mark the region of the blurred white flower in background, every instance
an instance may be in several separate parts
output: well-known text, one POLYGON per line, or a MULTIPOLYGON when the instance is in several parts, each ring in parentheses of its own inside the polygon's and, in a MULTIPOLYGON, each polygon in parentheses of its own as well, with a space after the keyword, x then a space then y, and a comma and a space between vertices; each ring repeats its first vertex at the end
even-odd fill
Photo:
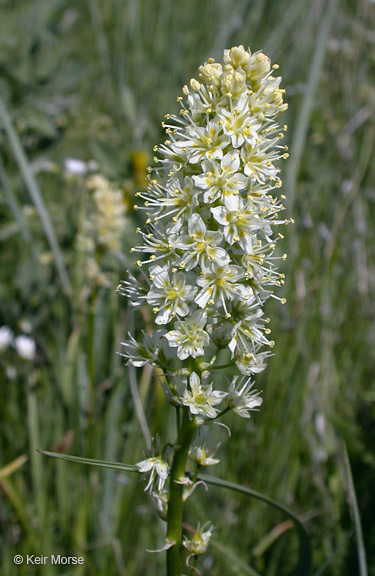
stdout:
POLYGON ((71 158, 66 158, 64 162, 64 167, 65 171, 69 174, 76 175, 84 175, 86 174, 88 170, 88 166, 86 162, 79 159, 71 158))
POLYGON ((5 350, 10 346, 12 345, 13 339, 13 335, 14 337, 12 330, 7 326, 5 325, 0 327, 0 351, 4 351, 5 350))
POLYGON ((34 359, 36 354, 36 345, 33 339, 29 337, 24 335, 20 335, 15 338, 14 342, 15 348, 18 354, 21 358, 26 360, 30 360, 30 361, 34 359))

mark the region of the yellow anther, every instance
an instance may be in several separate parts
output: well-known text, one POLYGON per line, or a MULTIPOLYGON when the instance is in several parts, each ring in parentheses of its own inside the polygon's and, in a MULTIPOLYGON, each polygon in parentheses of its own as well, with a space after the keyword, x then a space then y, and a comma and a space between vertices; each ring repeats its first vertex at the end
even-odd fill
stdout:
POLYGON ((193 77, 190 81, 190 85, 192 89, 196 92, 198 92, 199 91, 201 86, 199 82, 195 79, 193 77))

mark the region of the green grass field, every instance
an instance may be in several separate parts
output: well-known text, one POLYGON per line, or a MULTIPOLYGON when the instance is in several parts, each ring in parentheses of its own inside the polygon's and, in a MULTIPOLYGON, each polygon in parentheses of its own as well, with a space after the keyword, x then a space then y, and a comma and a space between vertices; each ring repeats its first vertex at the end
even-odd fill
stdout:
MULTIPOLYGON (((191 0, 177 3, 170 0, 0 0, 0 326, 9 326, 15 336, 27 335, 37 343, 33 360, 22 359, 14 347, 0 347, 0 574, 160 576, 165 573, 164 556, 145 552, 163 546, 164 532, 140 481, 133 475, 50 459, 35 452, 44 449, 133 464, 145 455, 144 427, 166 439, 175 425, 159 382, 148 368, 129 370, 117 352, 127 332, 142 328, 140 320, 114 290, 134 261, 129 251, 143 217, 132 209, 135 191, 144 188, 147 163, 152 163, 152 147, 162 140, 162 116, 177 109, 176 98, 202 62, 235 44, 262 50, 278 63, 286 90, 289 158, 282 168, 288 214, 296 223, 284 229, 281 250, 289 254, 282 267, 287 279, 279 295, 288 298, 285 307, 273 300, 266 305, 276 346, 268 367, 256 380, 264 399, 263 408, 248 421, 229 416, 232 438, 219 429, 215 433, 221 445, 216 475, 247 486, 289 507, 304 523, 312 540, 314 576, 375 576, 375 198, 374 125, 375 3, 371 0, 191 0), (120 190, 124 213, 121 234, 113 245, 101 241, 97 232, 97 206, 88 178, 94 171, 104 176, 113 190, 120 190), (84 566, 16 566, 12 560, 16 554, 84 555, 84 566), (84 174, 72 174, 66 159, 84 160, 84 174), (142 427, 134 403, 142 405, 147 421, 142 427)), ((291 523, 282 513, 263 503, 211 486, 208 493, 198 488, 186 509, 189 524, 208 514, 216 527, 211 546, 202 564, 201 576, 288 575, 296 568, 298 539, 291 523)), ((147 310, 142 321, 150 328, 147 310)))

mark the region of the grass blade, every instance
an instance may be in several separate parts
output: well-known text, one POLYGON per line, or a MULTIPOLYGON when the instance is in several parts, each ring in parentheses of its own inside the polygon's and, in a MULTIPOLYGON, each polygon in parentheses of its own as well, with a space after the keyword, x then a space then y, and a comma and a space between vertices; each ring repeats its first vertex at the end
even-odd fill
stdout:
POLYGON ((40 450, 40 448, 37 452, 44 455, 68 461, 83 464, 90 465, 127 472, 134 472, 139 473, 138 467, 135 465, 124 464, 116 462, 109 462, 101 460, 91 459, 93 458, 87 458, 48 451, 40 450))
POLYGON ((136 372, 134 366, 129 366, 129 380, 131 393, 135 409, 135 413, 137 417, 141 430, 147 449, 150 450, 152 446, 151 434, 149 428, 143 407, 137 384, 136 379, 136 372))
POLYGON ((344 466, 348 488, 349 498, 353 516, 356 536, 359 571, 359 576, 368 576, 366 554, 364 545, 363 534, 360 515, 353 478, 348 454, 345 442, 343 446, 344 466))
POLYGON ((296 528, 299 540, 299 553, 298 562, 295 573, 296 576, 307 576, 310 574, 311 564, 311 548, 309 535, 301 521, 292 512, 282 505, 263 495, 249 488, 215 477, 201 474, 197 477, 206 483, 231 490, 257 499, 266 503, 282 512, 292 520, 296 528))
POLYGON ((17 199, 13 193, 10 186, 7 178, 5 172, 2 161, 0 156, 0 183, 4 191, 5 197, 10 209, 12 212, 15 219, 18 224, 20 232, 24 240, 32 247, 32 242, 30 232, 20 207, 17 199))
POLYGON ((62 253, 57 240, 49 215, 44 203, 36 180, 30 168, 28 160, 18 136, 13 127, 10 117, 0 96, 0 119, 2 122, 9 139, 13 153, 20 170, 22 177, 41 220, 43 228, 55 260, 57 270, 60 277, 63 288, 66 294, 70 295, 71 291, 69 279, 62 253))
POLYGON ((309 72, 308 79, 303 95, 302 102, 296 120, 296 127, 292 140, 288 174, 288 204, 290 212, 293 212, 293 207, 295 199, 297 182, 301 161, 314 102, 316 92, 323 64, 332 24, 338 0, 329 0, 325 15, 320 26, 317 36, 316 44, 309 72))
POLYGON ((0 481, 11 475, 21 467, 28 459, 27 455, 22 455, 17 458, 8 464, 0 468, 0 481))
POLYGON ((241 575, 256 576, 260 576, 260 574, 247 564, 234 552, 227 546, 220 542, 214 539, 210 539, 210 545, 215 549, 222 555, 223 559, 230 563, 231 566, 234 566, 241 570, 241 575))

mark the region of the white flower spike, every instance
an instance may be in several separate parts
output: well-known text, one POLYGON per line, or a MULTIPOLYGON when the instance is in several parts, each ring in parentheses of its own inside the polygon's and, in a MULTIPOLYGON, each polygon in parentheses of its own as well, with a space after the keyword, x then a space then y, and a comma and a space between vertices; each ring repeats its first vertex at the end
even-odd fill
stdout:
MULTIPOLYGON (((180 105, 179 115, 167 114, 162 124, 166 134, 165 142, 155 148, 154 168, 149 168, 148 189, 137 194, 145 203, 134 208, 146 211, 145 229, 138 229, 140 240, 131 251, 140 254, 136 263, 140 272, 137 278, 130 274, 117 290, 128 298, 135 309, 149 305, 159 330, 138 340, 131 336, 123 345, 123 355, 136 366, 141 367, 148 363, 158 369, 167 401, 177 409, 177 440, 162 451, 163 458, 173 453, 171 466, 161 458, 150 458, 138 464, 139 471, 150 474, 148 485, 160 515, 167 520, 167 543, 177 542, 167 553, 168 576, 181 566, 181 522, 176 524, 175 513, 199 483, 195 481, 199 466, 209 466, 220 462, 205 451, 204 431, 213 423, 228 428, 220 419, 229 411, 246 419, 262 405, 260 395, 253 390, 252 376, 264 370, 274 344, 263 310, 267 299, 271 297, 286 302, 272 291, 284 284, 284 275, 277 270, 276 261, 287 258, 274 255, 278 240, 284 237, 276 230, 279 225, 289 223, 279 215, 284 210, 279 161, 288 157, 287 148, 281 143, 286 127, 279 124, 279 117, 288 107, 283 101, 284 90, 280 88, 281 77, 273 75, 277 67, 261 52, 252 53, 240 45, 224 51, 222 63, 210 58, 198 70, 198 78, 193 78, 177 99, 180 105), (191 477, 186 469, 188 454, 197 469, 191 477), (220 369, 231 368, 232 379, 218 377, 220 369), (163 488, 170 474, 168 492, 163 488), (202 441, 195 439, 199 428, 202 441)), ((205 554, 213 527, 198 528, 192 538, 182 541, 188 552, 187 566, 197 572, 188 559, 205 554)))

